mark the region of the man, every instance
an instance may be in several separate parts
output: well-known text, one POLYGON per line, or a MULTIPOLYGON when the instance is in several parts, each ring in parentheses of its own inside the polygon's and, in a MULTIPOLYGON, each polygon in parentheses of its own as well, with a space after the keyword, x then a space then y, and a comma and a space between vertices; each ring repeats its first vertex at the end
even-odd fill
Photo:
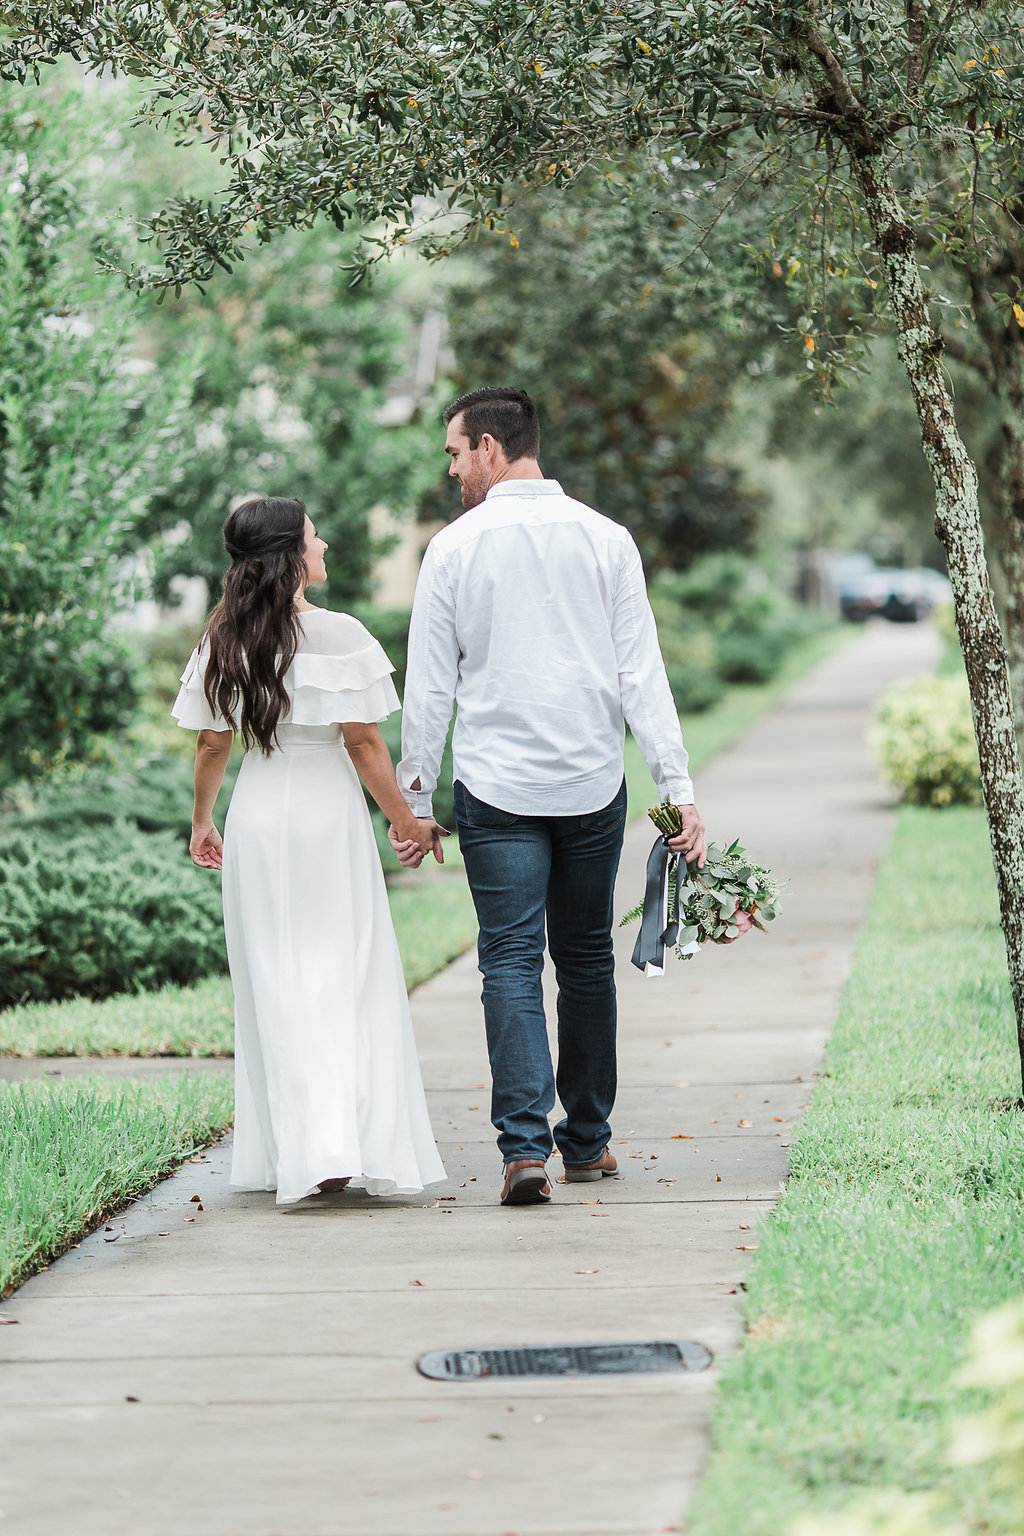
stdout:
MULTIPOLYGON (((553 1130, 568 1182, 596 1180, 617 1173, 608 1120, 616 1090, 612 897, 625 820, 624 721, 629 723, 662 796, 680 806, 684 832, 669 845, 703 864, 707 847, 636 546, 624 528, 564 494, 540 469, 536 404, 520 389, 484 388, 458 398, 444 413, 451 476, 460 482, 464 513, 430 541, 419 575, 410 631, 399 784, 414 814, 428 816, 453 704, 458 706, 454 738, 456 824, 478 918, 484 1013, 493 1082, 491 1113, 505 1167, 501 1203, 547 1201, 551 1192, 544 1165, 553 1148, 548 1118, 557 1093, 566 1114, 553 1130), (553 1076, 542 998, 545 925, 558 985, 558 1069, 553 1076)), ((404 863, 414 866, 423 856, 391 837, 404 863)))

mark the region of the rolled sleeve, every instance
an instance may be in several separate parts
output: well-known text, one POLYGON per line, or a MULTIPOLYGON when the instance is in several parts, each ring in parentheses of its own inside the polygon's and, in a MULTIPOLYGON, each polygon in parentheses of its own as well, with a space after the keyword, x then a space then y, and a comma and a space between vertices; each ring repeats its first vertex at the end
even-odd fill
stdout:
POLYGON ((402 758, 397 771, 398 786, 413 813, 421 818, 430 815, 458 681, 460 652, 456 630, 454 597, 441 562, 432 544, 427 546, 417 583, 410 625, 406 679, 403 707, 402 758), (419 779, 420 789, 411 789, 419 779))
POLYGON ((677 712, 659 646, 655 619, 648 599, 641 560, 635 544, 631 538, 625 545, 613 605, 612 632, 618 667, 621 709, 655 781, 660 798, 679 805, 694 804, 694 792, 677 712))

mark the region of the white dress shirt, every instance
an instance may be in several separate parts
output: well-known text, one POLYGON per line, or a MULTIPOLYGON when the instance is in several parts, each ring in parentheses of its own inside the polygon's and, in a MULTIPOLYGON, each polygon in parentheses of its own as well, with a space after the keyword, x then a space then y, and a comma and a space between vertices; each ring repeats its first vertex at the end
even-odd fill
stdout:
POLYGON ((551 816, 588 814, 612 801, 623 777, 624 721, 629 723, 663 799, 690 805, 694 797, 677 714, 669 687, 637 547, 625 528, 564 494, 556 480, 507 480, 491 487, 484 503, 462 514, 429 542, 419 574, 411 621, 398 782, 409 807, 419 816, 429 815, 453 703, 458 704, 453 744, 455 777, 476 797, 512 814, 551 816))

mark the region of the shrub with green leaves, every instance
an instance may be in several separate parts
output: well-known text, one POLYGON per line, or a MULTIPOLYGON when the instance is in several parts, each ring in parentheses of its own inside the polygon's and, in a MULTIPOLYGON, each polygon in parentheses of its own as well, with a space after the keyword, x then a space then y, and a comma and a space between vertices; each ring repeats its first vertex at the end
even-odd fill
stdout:
MULTIPOLYGON (((120 821, 131 821, 143 832, 171 832, 188 837, 193 807, 194 766, 191 754, 195 746, 195 732, 188 735, 189 758, 143 755, 119 764, 95 765, 53 777, 34 787, 31 806, 7 824, 20 830, 35 829, 49 834, 73 836, 85 827, 107 826, 120 821)), ((214 822, 220 827, 242 759, 240 751, 229 760, 222 789, 216 803, 214 822)))
POLYGON ((655 588, 651 594, 662 654, 677 709, 682 713, 693 713, 707 708, 723 695, 725 685, 717 669, 714 640, 706 628, 693 622, 674 599, 655 588))
POLYGON ((60 836, 35 828, 9 832, 0 837, 0 1005, 80 994, 92 997, 158 987, 168 982, 186 983, 226 968, 219 880, 191 865, 183 841, 168 833, 145 834, 129 821, 84 829, 73 836, 60 836))
POLYGON ((661 631, 663 613, 673 606, 679 615, 679 622, 710 637, 713 668, 726 683, 760 683, 774 677, 790 648, 824 627, 826 621, 820 613, 802 607, 778 589, 756 563, 735 554, 711 554, 695 562, 685 573, 657 578, 651 589, 661 631))
POLYGON ((651 585, 650 594, 669 680, 679 710, 687 714, 707 708, 721 697, 727 683, 764 683, 778 673, 789 650, 825 626, 822 615, 802 608, 772 585, 767 576, 751 561, 734 554, 712 554, 696 561, 684 574, 659 576, 651 585))
POLYGON ((892 689, 880 703, 871 737, 885 778, 900 790, 903 799, 910 803, 935 807, 982 803, 981 779, 966 677, 962 673, 951 676, 923 676, 892 689))

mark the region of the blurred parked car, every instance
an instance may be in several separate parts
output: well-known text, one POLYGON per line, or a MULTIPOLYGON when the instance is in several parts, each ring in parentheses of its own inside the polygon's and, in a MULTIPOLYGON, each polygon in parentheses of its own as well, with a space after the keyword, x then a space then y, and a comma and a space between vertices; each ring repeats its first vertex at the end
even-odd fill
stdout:
POLYGON ((854 622, 863 622, 872 617, 881 617, 893 622, 916 622, 929 616, 937 605, 952 602, 952 589, 947 579, 938 572, 924 567, 903 569, 871 569, 849 574, 838 582, 841 611, 846 618, 854 622))

